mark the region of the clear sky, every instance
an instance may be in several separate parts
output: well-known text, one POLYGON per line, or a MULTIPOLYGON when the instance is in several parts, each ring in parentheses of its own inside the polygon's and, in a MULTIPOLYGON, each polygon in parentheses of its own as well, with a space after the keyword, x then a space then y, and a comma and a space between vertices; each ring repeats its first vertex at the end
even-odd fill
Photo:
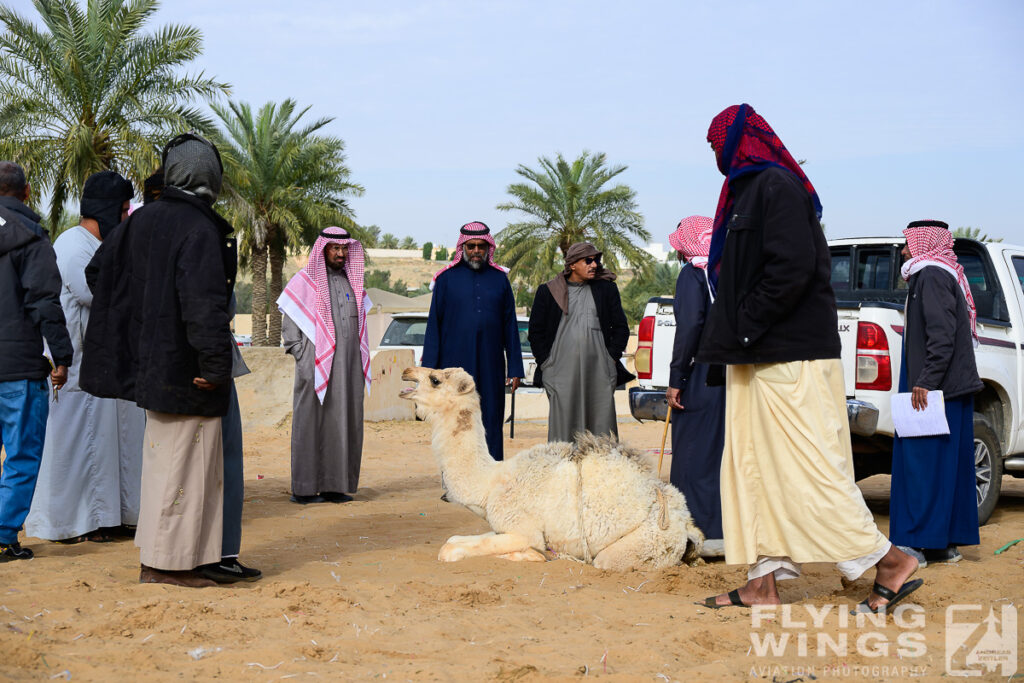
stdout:
MULTIPOLYGON (((365 186, 367 194, 352 201, 359 222, 421 242, 450 243, 461 223, 482 219, 497 231, 514 217, 497 211, 518 164, 535 165, 538 156, 601 150, 612 163, 629 166, 619 179, 633 187, 654 241, 664 241, 681 216, 713 213, 722 181, 705 138, 710 119, 727 105, 749 102, 775 129, 819 190, 829 237, 895 234, 911 219, 936 218, 1024 245, 1023 172, 1024 146, 1024 3, 1017 0, 859 2, 736 0, 730 2, 533 0, 347 2, 343 0, 168 0, 155 23, 189 23, 203 30, 206 51, 195 67, 232 84, 232 97, 257 105, 290 97, 312 107, 311 116, 335 116, 329 131, 345 139, 354 180, 365 186)), ((29 0, 0 0, 31 14, 29 0)))

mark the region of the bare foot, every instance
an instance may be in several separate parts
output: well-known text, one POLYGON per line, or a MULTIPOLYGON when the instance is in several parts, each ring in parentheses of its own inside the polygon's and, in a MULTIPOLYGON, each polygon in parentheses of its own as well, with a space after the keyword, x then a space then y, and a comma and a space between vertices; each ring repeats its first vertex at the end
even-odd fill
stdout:
MULTIPOLYGON (((896 593, 918 568, 918 561, 900 550, 893 544, 876 566, 876 582, 896 593)), ((875 611, 880 606, 887 604, 888 600, 871 591, 868 598, 868 606, 875 611)))
MULTIPOLYGON (((765 576, 750 580, 747 584, 737 589, 740 598, 744 605, 749 606, 757 604, 781 604, 773 573, 765 576)), ((731 603, 728 593, 717 595, 714 603, 718 605, 730 605, 731 603)))

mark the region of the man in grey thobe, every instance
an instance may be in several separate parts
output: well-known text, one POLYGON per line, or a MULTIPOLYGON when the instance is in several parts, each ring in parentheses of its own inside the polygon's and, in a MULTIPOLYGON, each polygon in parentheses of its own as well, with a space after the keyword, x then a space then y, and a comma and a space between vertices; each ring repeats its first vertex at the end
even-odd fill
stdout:
POLYGON ((361 245, 340 228, 327 228, 313 246, 308 265, 291 280, 278 302, 283 314, 282 335, 285 348, 296 360, 293 400, 292 442, 292 501, 301 504, 324 502, 348 502, 358 485, 363 437, 363 398, 369 372, 365 317, 369 302, 363 289, 363 254, 361 245))
POLYGON ((633 376, 622 367, 620 359, 629 337, 629 329, 614 280, 616 276, 601 265, 601 253, 590 243, 576 243, 566 252, 564 272, 538 288, 530 318, 529 339, 538 365, 533 382, 545 388, 549 401, 548 441, 573 441, 578 433, 588 431, 596 435, 618 436, 614 396, 616 386, 629 381, 633 376))

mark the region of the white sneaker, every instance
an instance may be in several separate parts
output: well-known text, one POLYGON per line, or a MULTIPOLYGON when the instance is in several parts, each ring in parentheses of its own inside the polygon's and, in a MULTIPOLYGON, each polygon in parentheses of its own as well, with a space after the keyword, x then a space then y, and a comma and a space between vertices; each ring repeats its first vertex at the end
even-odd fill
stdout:
POLYGON ((700 553, 701 557, 725 557, 724 544, 724 539, 706 539, 704 542, 700 553))
POLYGON ((924 555, 920 550, 906 546, 897 546, 898 549, 908 555, 918 560, 919 568, 923 568, 927 567, 928 563, 924 555))

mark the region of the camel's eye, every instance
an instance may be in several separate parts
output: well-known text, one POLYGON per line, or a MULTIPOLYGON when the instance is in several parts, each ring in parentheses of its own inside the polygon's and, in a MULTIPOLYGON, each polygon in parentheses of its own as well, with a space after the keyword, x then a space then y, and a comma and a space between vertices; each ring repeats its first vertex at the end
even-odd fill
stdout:
POLYGON ((441 385, 441 381, 437 378, 434 376, 430 376, 430 380, 432 385, 436 387, 441 385))

